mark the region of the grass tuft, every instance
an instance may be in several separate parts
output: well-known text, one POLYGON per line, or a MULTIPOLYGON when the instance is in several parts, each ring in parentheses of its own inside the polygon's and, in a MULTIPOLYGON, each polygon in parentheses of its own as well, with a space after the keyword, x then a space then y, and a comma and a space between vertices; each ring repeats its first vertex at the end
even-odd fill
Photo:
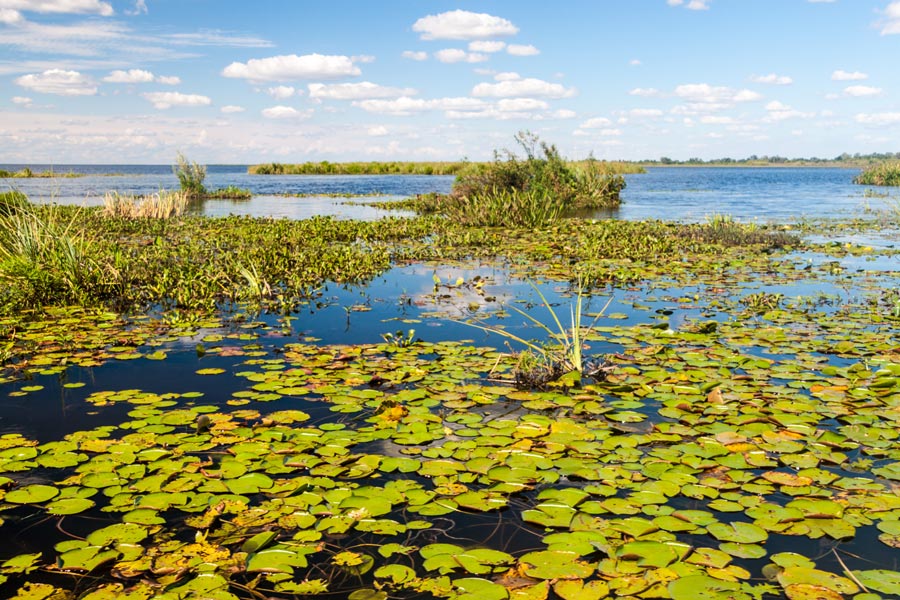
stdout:
POLYGON ((857 184, 884 186, 900 186, 900 162, 885 162, 864 169, 853 181, 857 184))
POLYGON ((189 203, 189 199, 187 194, 181 191, 162 191, 148 196, 132 196, 122 195, 117 192, 109 192, 105 195, 103 212, 106 216, 130 219, 142 218, 165 219, 182 216, 189 203))

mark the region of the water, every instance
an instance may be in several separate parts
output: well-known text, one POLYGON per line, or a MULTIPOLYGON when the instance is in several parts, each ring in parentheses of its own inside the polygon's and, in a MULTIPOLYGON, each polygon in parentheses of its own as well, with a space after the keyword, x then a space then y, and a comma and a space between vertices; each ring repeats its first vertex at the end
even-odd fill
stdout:
MULTIPOLYGON (((610 217, 628 220, 658 219, 691 222, 703 221, 712 214, 725 214, 742 221, 768 221, 793 222, 805 218, 861 215, 867 207, 877 208, 900 198, 900 192, 888 190, 888 198, 868 198, 863 196, 868 188, 884 195, 885 190, 851 183, 858 170, 837 168, 706 168, 652 167, 644 174, 628 175, 621 208, 590 214, 597 219, 610 217)), ((366 195, 380 194, 398 198, 431 192, 449 193, 454 176, 374 175, 343 176, 325 175, 249 175, 243 165, 213 165, 208 168, 206 186, 211 189, 232 185, 250 190, 255 196, 249 201, 237 202, 225 201, 205 202, 201 213, 210 216, 233 214, 295 218, 329 214, 342 218, 367 220, 380 218, 391 213, 365 205, 367 198, 353 199, 360 205, 348 204, 346 198, 329 197, 334 194, 366 195), (311 195, 315 197, 291 197, 284 194, 311 195)), ((94 206, 102 204, 103 195, 109 190, 125 194, 148 194, 179 186, 169 165, 64 165, 52 167, 58 173, 84 173, 84 177, 43 179, 8 179, 0 186, 19 189, 35 201, 94 206)), ((51 165, 30 165, 35 172, 50 169, 51 165)), ((18 170, 24 165, 0 165, 0 169, 18 170)))

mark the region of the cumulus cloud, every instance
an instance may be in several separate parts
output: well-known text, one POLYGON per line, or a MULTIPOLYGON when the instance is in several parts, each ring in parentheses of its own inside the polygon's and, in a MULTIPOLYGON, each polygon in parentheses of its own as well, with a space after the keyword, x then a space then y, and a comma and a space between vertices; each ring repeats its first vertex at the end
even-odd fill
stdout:
POLYGON ((514 72, 502 72, 494 74, 494 79, 497 81, 512 81, 521 79, 521 77, 518 73, 514 72))
POLYGON ((148 10, 145 0, 135 0, 134 8, 130 10, 126 10, 125 14, 129 15, 134 16, 142 14, 148 14, 148 10))
POLYGON ((645 97, 657 97, 661 95, 661 93, 658 89, 654 88, 634 88, 628 92, 629 95, 645 97))
POLYGON ((367 131, 367 135, 375 137, 381 136, 385 136, 389 134, 389 130, 384 126, 372 126, 367 131))
POLYGON ((413 31, 418 32, 422 40, 439 40, 443 39, 462 40, 469 40, 484 39, 501 36, 514 35, 520 30, 509 21, 503 18, 483 13, 477 13, 461 10, 455 10, 419 18, 412 26, 413 31))
POLYGON ((103 82, 114 83, 123 83, 128 84, 149 83, 154 82, 169 85, 176 85, 182 82, 180 78, 175 76, 158 76, 149 71, 138 69, 131 69, 127 70, 113 70, 107 76, 103 78, 103 82))
POLYGON ((588 120, 582 123, 579 127, 581 129, 593 129, 606 127, 612 125, 612 122, 608 118, 602 117, 595 117, 588 120))
POLYGON ((231 114, 243 112, 246 110, 244 107, 235 105, 226 105, 221 107, 220 111, 225 114, 231 114))
POLYGON ((706 124, 723 125, 732 124, 735 122, 733 118, 725 116, 720 116, 706 115, 699 118, 701 123, 706 124))
POLYGON ((792 107, 779 101, 772 101, 766 104, 765 108, 768 114, 762 121, 769 123, 778 122, 790 119, 799 119, 812 118, 817 115, 813 112, 804 112, 793 109, 792 107))
POLYGON ((835 81, 853 81, 864 80, 868 78, 868 75, 859 71, 849 72, 842 70, 836 70, 831 74, 831 79, 835 81))
POLYGON ((549 108, 549 104, 545 101, 531 98, 507 98, 497 101, 497 109, 502 112, 516 112, 540 110, 545 110, 549 108))
POLYGON ((295 94, 296 90, 293 86, 285 86, 277 86, 271 87, 266 90, 266 93, 276 99, 281 100, 291 97, 295 94))
POLYGON ((18 96, 14 96, 10 99, 13 103, 21 106, 28 106, 32 104, 32 99, 28 97, 18 96))
POLYGON ((178 92, 151 92, 142 94, 143 97, 152 103, 155 108, 163 110, 176 106, 189 107, 207 106, 211 104, 211 99, 206 96, 194 94, 185 94, 178 92))
POLYGON ((5 8, 0 8, 0 24, 13 25, 24 21, 24 18, 19 11, 13 9, 5 8))
POLYGON ((472 52, 485 53, 495 53, 501 51, 506 47, 506 43, 502 41, 480 40, 469 42, 468 46, 468 50, 472 52))
POLYGON ((424 51, 413 51, 407 50, 402 52, 402 57, 412 60, 419 61, 425 61, 428 57, 428 53, 424 51))
POLYGON ((881 26, 881 35, 887 35, 900 34, 900 0, 892 2, 882 11, 883 18, 880 24, 881 26))
POLYGON ((246 79, 252 81, 277 81, 315 78, 326 79, 360 75, 361 71, 354 63, 350 57, 339 55, 322 55, 317 53, 299 56, 295 54, 275 56, 261 59, 251 59, 245 63, 233 62, 222 71, 223 77, 246 79))
POLYGON ((272 119, 305 119, 311 117, 313 112, 311 108, 302 112, 290 106, 279 105, 267 108, 262 110, 261 113, 265 118, 272 119))
POLYGON ((472 95, 478 97, 534 97, 561 98, 574 96, 577 91, 573 88, 566 88, 560 84, 547 82, 539 79, 531 78, 525 78, 491 83, 480 83, 473 88, 472 95))
POLYGON ((404 96, 399 98, 389 100, 379 99, 362 100, 353 102, 354 105, 368 112, 398 116, 407 116, 412 114, 435 110, 458 111, 478 110, 485 107, 485 102, 474 98, 460 97, 429 99, 421 99, 404 96))
POLYGON ((483 62, 489 59, 487 55, 478 53, 470 53, 460 49, 443 49, 434 53, 434 57, 439 61, 443 63, 456 63, 461 62, 474 63, 483 62))
POLYGON ((317 99, 352 100, 358 100, 384 98, 393 98, 416 95, 418 91, 413 88, 399 88, 379 85, 368 81, 353 83, 333 84, 329 85, 318 83, 308 85, 310 98, 317 99))
POLYGON ((532 56, 540 54, 540 52, 536 47, 532 45, 510 44, 506 49, 508 54, 515 56, 532 56))
POLYGON ((685 3, 685 0, 667 0, 667 4, 670 6, 682 6, 690 10, 706 10, 709 8, 708 3, 711 0, 690 0, 685 3))
POLYGON ((881 126, 900 124, 900 112, 884 112, 880 113, 860 113, 855 116, 856 122, 866 125, 881 126))
POLYGON ((759 100, 763 97, 756 92, 749 90, 735 90, 731 88, 723 86, 712 86, 705 83, 699 84, 685 84, 677 86, 674 92, 677 97, 683 98, 691 102, 699 103, 722 104, 753 101, 759 100))
POLYGON ((658 109, 653 109, 635 108, 637 109, 632 109, 627 112, 627 116, 634 118, 657 118, 662 116, 663 112, 658 109))
POLYGON ((57 69, 50 69, 38 74, 29 74, 18 77, 15 81, 20 86, 37 92, 67 96, 85 96, 97 94, 97 87, 90 78, 76 71, 57 69))
POLYGON ((629 65, 632 66, 638 66, 642 65, 642 61, 638 59, 632 59, 629 61, 629 65))
POLYGON ((551 113, 551 117, 557 119, 570 119, 574 118, 578 115, 575 111, 568 109, 560 109, 551 113))
POLYGON ((757 75, 751 76, 750 80, 756 83, 775 85, 789 85, 793 83, 793 79, 788 76, 778 75, 774 73, 766 75, 757 75))
POLYGON ((868 97, 879 96, 883 94, 883 90, 880 88, 870 86, 858 85, 850 86, 844 88, 843 92, 845 96, 854 97, 868 97))

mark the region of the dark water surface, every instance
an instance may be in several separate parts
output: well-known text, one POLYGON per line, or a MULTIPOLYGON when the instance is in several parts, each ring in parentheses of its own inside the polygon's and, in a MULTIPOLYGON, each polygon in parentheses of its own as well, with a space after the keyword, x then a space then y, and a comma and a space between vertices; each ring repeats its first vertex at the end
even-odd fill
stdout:
MULTIPOLYGON (((866 197, 865 193, 883 195, 885 190, 851 183, 858 170, 838 168, 695 168, 655 167, 642 174, 628 175, 621 208, 589 215, 599 218, 611 217, 629 220, 659 219, 697 222, 716 214, 729 215, 739 220, 780 221, 794 222, 802 218, 833 217, 859 214, 867 207, 877 208, 887 200, 880 197, 866 197)), ((449 192, 454 176, 386 175, 249 175, 243 165, 211 165, 205 184, 211 189, 232 185, 250 190, 255 196, 247 202, 211 201, 204 203, 202 213, 211 216, 233 214, 298 218, 329 214, 348 219, 374 219, 386 216, 388 212, 364 206, 347 204, 347 198, 328 197, 335 194, 364 195, 378 194, 400 198, 428 192, 449 192), (314 197, 291 197, 286 195, 296 194, 314 197)), ((7 179, 0 185, 21 190, 34 201, 68 204, 102 205, 104 194, 110 190, 125 194, 148 194, 178 187, 177 181, 168 165, 64 165, 52 167, 58 173, 83 173, 84 177, 64 178, 7 179)), ((30 165, 35 172, 50 169, 51 165, 30 165)), ((0 165, 0 169, 17 170, 23 165, 0 165)), ((888 191, 889 200, 897 200, 898 191, 888 191)))

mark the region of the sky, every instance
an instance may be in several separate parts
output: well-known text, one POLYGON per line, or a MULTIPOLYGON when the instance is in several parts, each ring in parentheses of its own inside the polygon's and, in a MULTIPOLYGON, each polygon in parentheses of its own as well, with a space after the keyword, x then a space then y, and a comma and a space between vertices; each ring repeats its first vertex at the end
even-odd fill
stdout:
POLYGON ((514 134, 525 129, 556 145, 565 157, 634 160, 772 156, 833 158, 841 153, 900 152, 900 0, 487 0, 477 1, 395 0, 0 0, 0 163, 99 164, 172 164, 178 151, 203 164, 241 164, 271 162, 491 159, 494 149, 515 149, 514 134))

